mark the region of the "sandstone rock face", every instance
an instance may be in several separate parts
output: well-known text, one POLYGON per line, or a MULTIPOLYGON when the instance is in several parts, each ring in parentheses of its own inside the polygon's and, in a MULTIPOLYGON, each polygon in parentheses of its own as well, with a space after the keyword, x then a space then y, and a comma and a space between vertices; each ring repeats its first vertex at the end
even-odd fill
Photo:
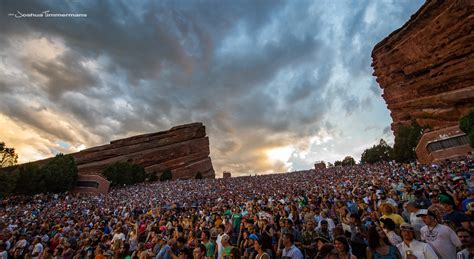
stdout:
POLYGON ((205 127, 201 122, 174 127, 169 130, 155 133, 140 135, 113 141, 110 144, 91 148, 75 153, 71 154, 75 159, 80 174, 100 174, 102 170, 113 163, 127 161, 138 164, 144 167, 147 173, 156 173, 159 177, 161 173, 167 170, 171 171, 174 179, 185 179, 194 178, 197 173, 201 173, 204 178, 214 178, 215 174, 210 157, 209 141, 205 131, 205 127))
POLYGON ((409 124, 414 121, 423 126, 431 126, 434 130, 458 124, 458 120, 469 108, 474 106, 474 1, 462 0, 443 1, 439 0, 427 0, 425 4, 417 11, 405 25, 391 34, 375 46, 372 53, 374 73, 380 86, 383 90, 383 96, 393 119, 392 130, 397 131, 398 126, 409 124))

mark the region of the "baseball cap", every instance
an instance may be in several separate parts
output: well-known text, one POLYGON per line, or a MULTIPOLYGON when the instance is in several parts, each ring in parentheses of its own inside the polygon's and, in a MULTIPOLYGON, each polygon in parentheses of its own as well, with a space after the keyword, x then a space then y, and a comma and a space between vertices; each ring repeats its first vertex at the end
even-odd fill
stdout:
POLYGON ((247 237, 250 239, 255 240, 259 240, 258 236, 254 234, 251 234, 247 237))
POLYGON ((417 215, 415 216, 420 217, 428 215, 435 217, 436 217, 436 214, 433 212, 429 210, 425 209, 421 209, 417 214, 417 215))
POLYGON ((448 195, 444 194, 440 194, 442 195, 439 195, 439 202, 443 204, 449 204, 454 205, 454 201, 452 197, 448 195))

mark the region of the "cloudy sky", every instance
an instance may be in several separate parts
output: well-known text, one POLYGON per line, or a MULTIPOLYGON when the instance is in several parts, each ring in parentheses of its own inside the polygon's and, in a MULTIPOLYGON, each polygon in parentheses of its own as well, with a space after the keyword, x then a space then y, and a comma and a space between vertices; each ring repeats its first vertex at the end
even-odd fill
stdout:
POLYGON ((238 174, 277 172, 310 168, 317 159, 332 162, 351 154, 359 161, 361 152, 382 138, 392 143, 393 135, 389 128, 391 119, 372 72, 370 55, 374 45, 394 30, 402 26, 422 4, 421 0, 350 0, 279 1, 275 0, 199 1, 112 1, 12 1, 0 2, 0 140, 17 149, 21 163, 51 156, 59 152, 68 153, 136 134, 165 130, 175 125, 199 121, 206 125, 211 144, 211 156, 218 176, 225 170, 238 174), (18 18, 8 14, 44 13, 69 13, 88 14, 81 18, 18 18))

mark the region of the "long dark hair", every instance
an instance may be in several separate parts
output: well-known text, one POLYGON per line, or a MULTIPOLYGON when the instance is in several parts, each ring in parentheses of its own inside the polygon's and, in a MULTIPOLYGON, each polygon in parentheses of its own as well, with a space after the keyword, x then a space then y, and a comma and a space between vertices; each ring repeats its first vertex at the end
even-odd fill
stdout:
MULTIPOLYGON (((368 246, 372 249, 374 250, 375 249, 381 245, 380 240, 380 236, 377 230, 375 225, 371 225, 368 230, 368 246)), ((388 238, 385 236, 383 240, 384 243, 388 245, 392 245, 391 244, 388 238)))
POLYGON ((350 244, 347 238, 346 237, 341 235, 342 236, 337 236, 335 239, 335 241, 337 241, 343 244, 345 248, 345 252, 347 252, 347 254, 350 250, 350 244))

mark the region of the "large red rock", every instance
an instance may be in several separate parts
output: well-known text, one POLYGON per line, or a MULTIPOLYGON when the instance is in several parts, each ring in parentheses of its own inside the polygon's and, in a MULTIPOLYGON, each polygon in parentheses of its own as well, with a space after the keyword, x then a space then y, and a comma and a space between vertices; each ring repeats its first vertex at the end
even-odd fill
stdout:
POLYGON ((209 141, 205 131, 205 127, 201 122, 174 127, 169 130, 155 133, 140 135, 113 141, 106 145, 94 147, 75 153, 71 154, 75 159, 80 174, 100 174, 102 170, 111 164, 118 162, 127 161, 142 165, 147 173, 154 173, 159 175, 166 170, 171 170, 174 179, 183 179, 194 178, 199 172, 205 178, 209 177, 214 178, 215 174, 210 157, 209 141))
POLYGON ((410 124, 413 120, 422 126, 430 126, 435 130, 458 124, 459 117, 474 105, 474 1, 460 0, 445 1, 439 0, 428 0, 410 19, 407 23, 387 37, 375 46, 372 53, 374 73, 380 86, 383 90, 383 95, 393 120, 392 129, 396 132, 399 125, 410 124))

